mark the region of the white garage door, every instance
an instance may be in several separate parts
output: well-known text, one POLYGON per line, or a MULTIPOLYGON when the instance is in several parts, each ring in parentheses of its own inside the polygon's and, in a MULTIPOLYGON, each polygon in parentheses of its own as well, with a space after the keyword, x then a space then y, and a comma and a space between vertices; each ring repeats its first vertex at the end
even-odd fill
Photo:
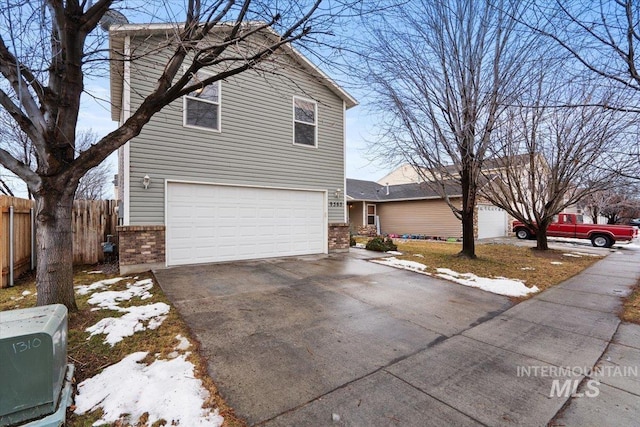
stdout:
POLYGON ((492 205, 486 205, 478 204, 478 239, 485 238, 502 237, 507 235, 507 213, 502 209, 492 205))
POLYGON ((167 183, 167 216, 166 223, 167 265, 178 265, 310 254, 325 253, 327 245, 325 207, 325 193, 318 191, 306 191, 182 183, 167 183))

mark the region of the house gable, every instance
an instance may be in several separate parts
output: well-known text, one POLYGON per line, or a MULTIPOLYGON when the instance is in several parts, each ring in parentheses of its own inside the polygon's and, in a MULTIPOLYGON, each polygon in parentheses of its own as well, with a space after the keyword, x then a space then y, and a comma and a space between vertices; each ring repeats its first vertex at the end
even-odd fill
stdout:
MULTIPOLYGON (((180 24, 124 24, 120 25, 112 25, 109 30, 110 36, 109 40, 110 58, 110 82, 111 116, 114 121, 122 120, 126 75, 126 64, 131 52, 127 45, 129 39, 134 38, 148 40, 152 38, 161 39, 163 44, 168 49, 175 48, 175 42, 170 42, 180 30, 180 24)), ((280 52, 287 56, 308 74, 325 86, 337 96, 344 101, 346 109, 352 108, 358 104, 354 98, 290 44, 280 46, 280 52)), ((278 39, 279 35, 268 27, 262 34, 272 40, 278 39)), ((228 29, 226 25, 220 24, 213 31, 224 31, 228 29)), ((254 23, 246 23, 250 26, 254 23)))

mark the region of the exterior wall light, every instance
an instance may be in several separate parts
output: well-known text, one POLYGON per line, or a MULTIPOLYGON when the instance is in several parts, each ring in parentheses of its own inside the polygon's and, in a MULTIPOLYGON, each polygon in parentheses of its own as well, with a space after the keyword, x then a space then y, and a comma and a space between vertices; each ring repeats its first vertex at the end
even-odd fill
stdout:
POLYGON ((143 177, 142 182, 143 185, 145 190, 148 189, 149 186, 151 182, 151 179, 148 174, 143 177))
POLYGON ((338 188, 339 189, 336 189, 334 193, 334 197, 337 199, 340 199, 342 195, 342 189, 338 188))

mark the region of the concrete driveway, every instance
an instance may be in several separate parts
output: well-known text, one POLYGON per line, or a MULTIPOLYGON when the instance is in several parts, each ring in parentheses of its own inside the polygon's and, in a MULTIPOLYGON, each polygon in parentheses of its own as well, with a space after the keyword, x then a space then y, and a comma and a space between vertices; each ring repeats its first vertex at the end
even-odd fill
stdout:
POLYGON ((475 420, 406 382, 389 367, 397 366, 452 336, 457 335, 496 316, 512 306, 508 298, 413 273, 371 263, 365 259, 380 255, 362 250, 355 250, 348 254, 181 267, 154 272, 161 286, 202 344, 202 349, 208 360, 210 373, 228 403, 251 424, 298 425, 334 424, 333 413, 342 417, 338 424, 396 425, 428 419, 430 425, 474 425, 475 420), (310 402, 316 410, 313 419, 303 412, 310 402), (345 413, 345 393, 349 395, 352 417, 345 413), (358 409, 365 418, 357 418, 358 409))

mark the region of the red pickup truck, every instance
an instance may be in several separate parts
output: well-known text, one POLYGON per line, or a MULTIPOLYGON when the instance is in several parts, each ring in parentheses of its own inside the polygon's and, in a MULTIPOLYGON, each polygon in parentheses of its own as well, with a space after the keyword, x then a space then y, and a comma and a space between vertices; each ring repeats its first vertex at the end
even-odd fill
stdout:
MULTIPOLYGON (((587 224, 581 223, 581 217, 574 214, 560 213, 549 226, 547 230, 547 236, 552 237, 561 237, 585 239, 590 239, 594 247, 610 247, 617 241, 629 241, 638 237, 638 228, 627 225, 615 225, 587 224)), ((535 237, 535 231, 531 229, 519 221, 514 221, 512 228, 516 236, 520 239, 528 239, 535 237)))

